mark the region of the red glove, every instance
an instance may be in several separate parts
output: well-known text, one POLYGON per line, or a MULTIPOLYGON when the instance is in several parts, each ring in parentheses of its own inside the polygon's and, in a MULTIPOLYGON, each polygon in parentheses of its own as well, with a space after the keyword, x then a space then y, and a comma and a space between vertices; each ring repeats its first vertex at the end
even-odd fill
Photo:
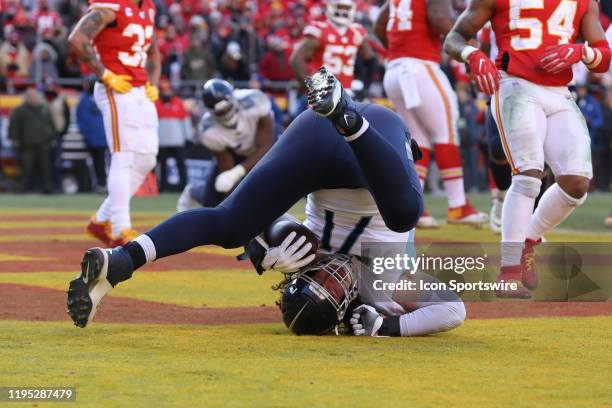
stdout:
POLYGON ((544 55, 540 60, 540 68, 549 73, 556 74, 565 70, 570 69, 573 65, 582 61, 584 53, 584 44, 562 44, 564 45, 552 46, 547 48, 544 55))
POLYGON ((476 50, 470 54, 467 61, 468 61, 471 73, 478 89, 482 92, 488 95, 493 95, 499 88, 500 74, 495 64, 480 50, 476 50))

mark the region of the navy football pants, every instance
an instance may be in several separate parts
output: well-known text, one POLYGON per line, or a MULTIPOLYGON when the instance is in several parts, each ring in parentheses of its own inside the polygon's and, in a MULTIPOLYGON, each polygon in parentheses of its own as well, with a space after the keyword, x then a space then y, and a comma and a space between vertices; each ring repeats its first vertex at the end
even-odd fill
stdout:
POLYGON ((276 143, 229 196, 216 208, 195 209, 177 214, 146 233, 155 244, 157 259, 186 251, 197 246, 213 244, 228 248, 238 247, 247 243, 309 193, 322 189, 349 188, 368 188, 372 195, 387 226, 392 230, 404 232, 413 229, 423 209, 422 192, 410 153, 408 133, 399 117, 391 111, 383 107, 369 104, 359 104, 359 110, 370 123, 370 128, 354 142, 348 143, 338 134, 328 120, 320 117, 311 111, 306 111, 296 118, 276 143))

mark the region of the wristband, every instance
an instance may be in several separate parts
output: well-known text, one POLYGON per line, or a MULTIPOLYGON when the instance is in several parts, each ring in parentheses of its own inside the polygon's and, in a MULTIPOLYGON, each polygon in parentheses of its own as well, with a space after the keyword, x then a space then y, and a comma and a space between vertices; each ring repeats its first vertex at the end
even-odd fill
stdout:
POLYGON ((400 324, 400 320, 399 316, 392 316, 383 319, 383 322, 381 326, 378 331, 378 335, 382 336, 397 337, 401 336, 400 324))
POLYGON ((471 46, 468 45, 462 50, 461 55, 461 59, 466 62, 469 62, 469 57, 475 52, 479 50, 478 48, 471 46))

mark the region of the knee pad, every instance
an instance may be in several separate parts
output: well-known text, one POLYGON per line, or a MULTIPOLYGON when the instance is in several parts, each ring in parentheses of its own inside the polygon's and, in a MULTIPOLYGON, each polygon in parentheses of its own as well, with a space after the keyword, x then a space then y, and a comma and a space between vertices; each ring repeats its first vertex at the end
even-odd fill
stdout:
POLYGON ((463 302, 459 300, 447 303, 448 307, 448 314, 446 324, 447 330, 450 330, 459 326, 465 321, 466 317, 466 311, 465 306, 463 302))
POLYGON ((586 201, 588 194, 589 193, 585 193, 582 197, 578 198, 575 198, 571 196, 567 193, 557 184, 556 184, 550 188, 554 188, 556 186, 559 190, 563 198, 567 203, 569 205, 573 207, 578 207, 582 205, 586 201))
POLYGON ((542 181, 538 178, 520 175, 518 175, 513 177, 512 184, 510 189, 517 193, 519 193, 534 199, 537 198, 540 192, 542 181))

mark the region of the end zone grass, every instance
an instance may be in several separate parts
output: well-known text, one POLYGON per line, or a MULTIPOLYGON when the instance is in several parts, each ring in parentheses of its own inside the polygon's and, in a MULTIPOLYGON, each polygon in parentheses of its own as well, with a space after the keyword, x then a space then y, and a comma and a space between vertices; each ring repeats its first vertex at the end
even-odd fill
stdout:
POLYGON ((300 337, 289 335, 282 325, 190 326, 94 325, 82 331, 66 323, 0 322, 1 385, 73 386, 77 388, 77 406, 106 407, 202 406, 209 407, 366 407, 383 406, 406 407, 455 406, 587 407, 608 406, 612 403, 610 380, 612 317, 593 318, 515 319, 469 321, 459 329, 450 333, 423 338, 300 337))
MULTIPOLYGON (((25 308, 30 319, 44 319, 48 322, 0 320, 0 386, 73 386, 77 388, 77 406, 94 407, 381 407, 436 407, 440 406, 493 407, 611 407, 610 369, 612 362, 612 317, 567 318, 556 317, 489 320, 469 320, 458 330, 430 337, 382 339, 326 336, 322 337, 297 337, 288 333, 283 324, 178 325, 175 314, 161 324, 96 324, 84 330, 75 328, 64 313, 66 284, 76 273, 82 252, 95 243, 81 232, 84 225, 103 197, 92 195, 40 197, 0 194, 0 289, 0 301, 25 308), (12 295, 17 283, 28 296, 12 295), (43 298, 52 303, 38 302, 38 310, 31 306, 43 298)), ((259 276, 232 261, 235 252, 208 247, 196 249, 161 268, 139 272, 133 280, 114 291, 102 307, 107 313, 115 295, 124 299, 113 304, 118 317, 124 316, 124 306, 147 300, 187 308, 188 316, 202 307, 241 306, 237 310, 212 310, 205 321, 218 324, 224 315, 272 303, 278 296, 269 289, 276 277, 269 275, 259 276)), ((564 224, 565 230, 546 237, 552 241, 612 241, 612 234, 601 223, 611 208, 612 195, 595 195, 564 224)), ((163 195, 157 198, 133 199, 133 208, 137 227, 143 230, 173 214, 177 195, 163 195)), ((436 231, 417 231, 417 239, 494 242, 500 239, 487 229, 445 226, 436 231)), ((426 197, 430 213, 444 219, 446 203, 444 197, 426 197)), ((471 198, 481 211, 488 211, 489 197, 483 194, 471 198)), ((132 309, 138 313, 149 311, 155 323, 159 313, 149 305, 144 309, 132 309)), ((291 210, 296 216, 303 215, 303 201, 291 210)), ((4 313, 5 319, 18 319, 19 314, 4 313)), ((65 406, 40 402, 38 406, 65 406)), ((2 312, 11 312, 9 305, 2 312)))

